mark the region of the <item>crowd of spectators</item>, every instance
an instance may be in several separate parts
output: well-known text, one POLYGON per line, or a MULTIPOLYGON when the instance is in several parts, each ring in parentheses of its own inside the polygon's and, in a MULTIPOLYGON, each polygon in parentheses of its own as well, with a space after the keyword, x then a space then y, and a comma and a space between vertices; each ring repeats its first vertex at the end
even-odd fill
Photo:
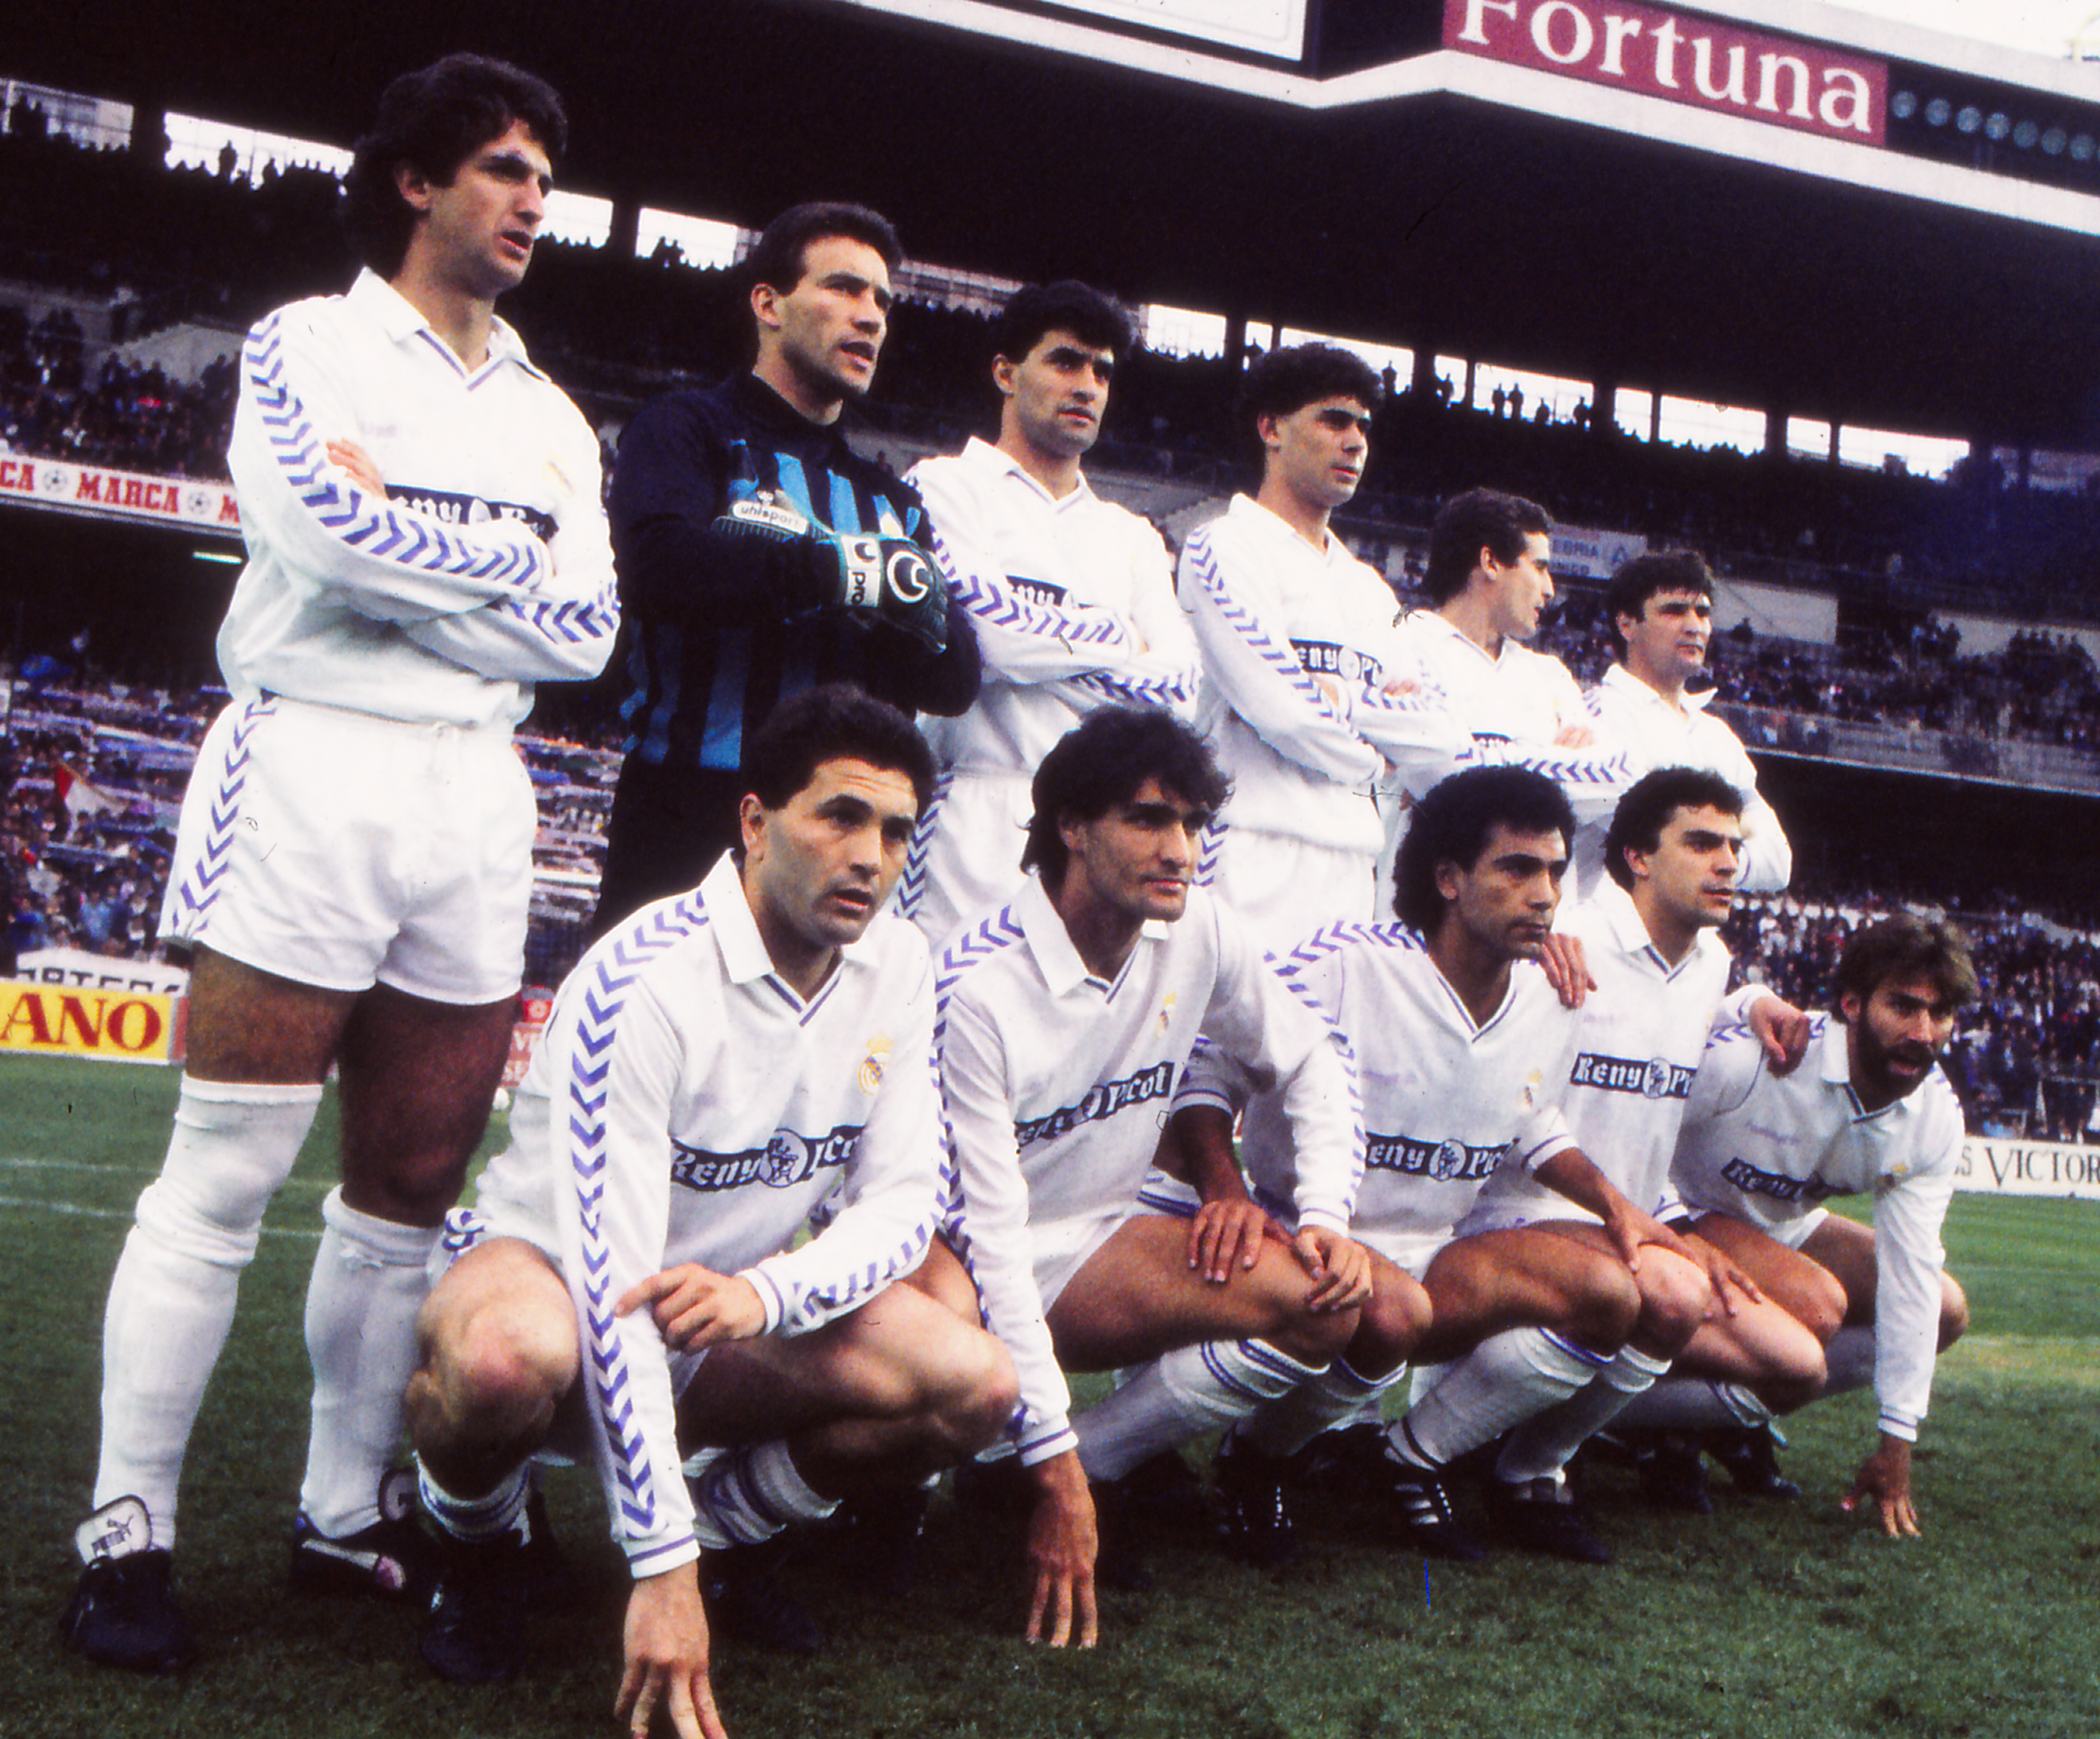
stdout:
MULTIPOLYGON (((196 746, 224 691, 166 692, 78 676, 62 683, 16 685, 5 804, 0 806, 0 900, 7 916, 0 968, 31 950, 55 946, 130 958, 158 957, 155 929, 179 797, 196 746), (86 781, 91 796, 70 808, 62 798, 60 769, 86 781)), ((1974 939, 1985 993, 1965 1017, 1946 1063, 1974 1130, 2100 1141, 2100 1130, 2089 1130, 2100 1065, 2100 934, 2091 913, 2020 911, 2009 897, 1957 896, 1947 885, 1895 877, 1877 865, 1855 865, 1850 878, 1824 864, 1801 870, 1788 896, 1742 901, 1725 933, 1739 968, 1807 1006, 1827 1005, 1832 968, 1851 927, 1897 905, 1948 908, 1974 939)), ((520 739, 541 804, 527 973, 535 982, 556 982, 581 951, 617 762, 615 726, 585 726, 574 710, 537 717, 520 739)))
MULTIPOLYGON (((1965 465, 1945 483, 1780 455, 1648 444, 1588 416, 1563 422, 1456 405, 1445 389, 1417 395, 1389 376, 1360 508, 1400 525, 1425 524, 1436 500, 1485 479, 1536 497, 1572 523, 1625 529, 1822 576, 1953 581, 2028 605, 2078 606, 2065 577, 2100 572, 2100 501, 2008 488, 1993 464, 1965 465)), ((320 170, 267 171, 258 186, 227 168, 168 170, 148 153, 92 151, 27 130, 0 136, 0 277, 110 298, 114 341, 179 318, 219 321, 234 334, 283 300, 341 287, 350 263, 333 219, 335 182, 320 170)), ((729 274, 686 268, 668 248, 648 258, 545 243, 526 285, 506 302, 544 364, 608 426, 682 377, 711 377, 742 364, 745 325, 729 274)), ((1237 368, 1223 359, 1140 355, 1127 361, 1100 462, 1159 474, 1228 478, 1238 452, 1231 399, 1237 368)), ((984 379, 986 321, 979 312, 905 302, 898 307, 871 416, 878 425, 955 444, 989 414, 984 379)), ((92 368, 64 391, 98 401, 77 424, 62 401, 23 419, 18 451, 63 452, 59 439, 124 440, 134 452, 157 452, 163 444, 140 423, 165 421, 170 464, 195 471, 223 446, 224 382, 201 383, 196 398, 150 381, 108 380, 92 368)))

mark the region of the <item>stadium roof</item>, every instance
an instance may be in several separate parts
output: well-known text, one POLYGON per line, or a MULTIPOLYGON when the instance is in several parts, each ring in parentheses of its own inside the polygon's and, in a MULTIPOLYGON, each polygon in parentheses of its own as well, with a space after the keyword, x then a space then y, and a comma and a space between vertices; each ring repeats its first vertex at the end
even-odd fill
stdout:
POLYGON ((1798 0, 1741 0, 1730 16, 1612 0, 627 0, 617 7, 373 4, 286 13, 276 0, 223 0, 210 10, 82 0, 37 7, 11 29, 7 60, 18 77, 298 135, 351 139, 387 76, 460 46, 505 54, 553 75, 567 95, 576 133, 566 186, 757 224, 796 198, 856 196, 889 211, 918 257, 1011 276, 1087 276, 1139 298, 1202 307, 1558 374, 1872 426, 2100 451, 2100 74, 1798 0))

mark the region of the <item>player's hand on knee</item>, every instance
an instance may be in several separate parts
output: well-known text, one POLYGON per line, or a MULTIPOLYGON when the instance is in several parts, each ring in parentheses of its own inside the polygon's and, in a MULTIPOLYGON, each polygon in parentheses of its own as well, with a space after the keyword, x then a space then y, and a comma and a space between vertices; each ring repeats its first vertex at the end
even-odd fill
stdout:
POLYGON ((1709 1318, 1716 1312, 1723 1316, 1734 1317, 1745 1306, 1763 1303, 1764 1295, 1754 1280, 1723 1251, 1703 1240, 1689 1240, 1696 1257, 1701 1261, 1712 1292, 1713 1304, 1709 1318))
POLYGON ((1309 1226, 1301 1230, 1294 1242, 1299 1259, 1314 1283, 1305 1300, 1308 1309, 1323 1313, 1354 1308, 1365 1301, 1371 1294, 1371 1261, 1368 1251, 1344 1235, 1327 1227, 1309 1226))
POLYGON ((1763 1050, 1770 1072, 1776 1077, 1789 1075, 1806 1054, 1812 1030, 1809 1015, 1775 995, 1760 996, 1751 1004, 1745 1018, 1763 1050))
POLYGON ((373 457, 359 444, 345 439, 327 441, 325 448, 329 461, 349 474, 355 483, 368 492, 383 496, 386 489, 383 477, 373 457))
POLYGON ((715 1704, 709 1675, 709 1640, 699 1593, 697 1564, 690 1564, 637 1582, 629 1603, 624 1631, 624 1671, 615 1705, 615 1719, 624 1722, 634 1739, 644 1739, 657 1712, 665 1713, 678 1739, 727 1739, 715 1704))
POLYGON ((1590 727, 1577 724, 1570 724, 1561 727, 1552 739, 1554 746, 1577 750, 1592 747, 1596 742, 1595 733, 1590 727))
POLYGON ((1565 1007, 1572 1009, 1582 1008, 1588 993, 1599 986, 1588 969, 1582 942, 1578 937, 1555 931, 1547 934, 1539 963, 1549 982, 1565 1007))
POLYGON ((1026 1636, 1030 1643, 1043 1640, 1055 1648, 1071 1643, 1089 1649, 1097 1643, 1098 1622, 1094 1575, 1098 1551, 1097 1527, 1092 1499, 1076 1451, 1067 1451, 1034 1469, 1043 1490, 1031 1515, 1026 1550, 1032 1573, 1032 1590, 1026 1636))
POLYGON ((1235 1269, 1251 1270, 1256 1265, 1264 1240, 1272 1230, 1268 1216, 1252 1199, 1243 1197, 1206 1202, 1190 1221, 1188 1241, 1188 1265, 1210 1284, 1221 1286, 1227 1284, 1235 1269))
POLYGON ((686 1264, 659 1273, 631 1287, 615 1304, 615 1314, 620 1317, 647 1307, 669 1348, 682 1353, 723 1343, 756 1337, 766 1331, 765 1311, 754 1286, 739 1277, 721 1275, 695 1264, 686 1264))

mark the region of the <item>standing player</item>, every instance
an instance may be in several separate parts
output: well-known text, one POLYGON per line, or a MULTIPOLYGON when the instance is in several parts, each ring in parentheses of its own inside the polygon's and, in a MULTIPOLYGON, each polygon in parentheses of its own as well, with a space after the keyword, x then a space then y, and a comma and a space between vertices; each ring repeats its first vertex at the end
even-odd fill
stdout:
POLYGON ((942 1158, 930 961, 915 929, 880 910, 896 880, 933 774, 924 742, 901 713, 846 689, 826 687, 788 701, 752 744, 741 851, 721 859, 696 890, 653 907, 593 948, 564 985, 516 1106, 511 1145, 485 1172, 474 1211, 453 1216, 451 1263, 418 1325, 422 1357, 407 1394, 427 1510, 447 1536, 445 1574, 421 1647, 439 1674, 460 1683, 509 1679, 519 1669, 527 1455, 549 1440, 594 1459, 633 1576, 619 1712, 642 1734, 660 1706, 680 1734, 718 1737, 697 1560, 829 1513, 851 1485, 873 1476, 923 1477, 990 1442, 1016 1403, 1011 1362, 983 1330, 897 1281, 922 1260, 936 1220, 942 1158), (803 1221, 835 1189, 839 1204, 819 1235, 791 1250, 803 1221), (701 1445, 721 1449, 687 1488, 681 1455, 701 1445))
POLYGON ((1158 533, 1136 515, 1095 495, 1080 466, 1099 435, 1115 368, 1133 342, 1128 317, 1113 301, 1085 285, 1069 281, 1019 290, 994 325, 992 379, 1002 399, 997 444, 973 439, 960 456, 924 461, 909 474, 938 527, 937 551, 958 597, 968 609, 984 663, 985 681, 974 704, 961 717, 929 724, 941 779, 901 888, 900 905, 938 947, 961 917, 1001 902, 1018 885, 1020 850, 1030 813, 1030 779, 1045 753, 1083 716, 1106 702, 1193 708, 1196 648, 1174 593, 1172 571, 1158 533))
MULTIPOLYGON (((1572 1134, 1618 1190, 1635 1204, 1661 1212, 1686 1102, 1713 1026, 1740 1022, 1754 1002, 1771 1001, 1758 1014, 1781 1068, 1806 1040, 1806 1018, 1754 986, 1725 1000, 1730 956, 1715 933, 1733 905, 1742 797, 1718 774, 1676 766, 1644 775, 1618 803, 1604 858, 1611 876, 1568 920, 1595 982, 1580 1011, 1576 1051, 1561 1106, 1572 1134)), ((1777 1304, 1724 1285, 1705 1322, 1686 1313, 1670 1289, 1683 1277, 1680 1264, 1649 1260, 1637 1272, 1643 1309, 1625 1348, 1581 1392, 1510 1433, 1495 1469, 1498 1512, 1519 1541, 1585 1561, 1605 1562, 1609 1551, 1584 1529, 1568 1502, 1562 1470, 1577 1447, 1665 1374, 1696 1335, 1712 1367, 1737 1385, 1763 1418, 1812 1399, 1824 1378, 1822 1350, 1813 1335, 1777 1304)), ((1504 1171, 1491 1181, 1460 1229, 1462 1234, 1529 1225, 1608 1250, 1606 1229, 1527 1176, 1504 1171)))
MULTIPOLYGON (((1568 797, 1581 823, 1604 823, 1635 773, 1623 757, 1595 747, 1594 726, 1573 677, 1559 660, 1529 648, 1552 597, 1550 515, 1536 502, 1478 488, 1445 501, 1432 521, 1423 587, 1433 607, 1409 611, 1400 623, 1401 673, 1439 698, 1484 759, 1521 762, 1555 780, 1568 797)), ((1405 829, 1404 801, 1395 793, 1393 838, 1405 829)))
POLYGON ((1028 1547, 1035 1572, 1028 1635, 1093 1643, 1096 1516, 1088 1479, 1118 1480, 1150 1457, 1316 1376, 1353 1331, 1366 1261, 1345 1234, 1359 1161, 1348 1067, 1326 1022, 1291 996, 1261 951, 1224 905, 1191 886, 1198 834, 1230 789, 1193 730, 1162 711, 1097 710, 1053 748, 1036 774, 1026 863, 1038 872, 1008 906, 953 938, 941 961, 940 1064, 957 1178, 946 1234, 980 1287, 986 1320, 1013 1354, 1022 1393, 1015 1447, 1039 1489, 1028 1547), (1289 1242, 1252 1238, 1207 1267, 1193 1253, 1223 1209, 1188 1221, 1149 1209, 1139 1194, 1177 1077, 1200 1037, 1273 1082, 1295 1164, 1290 1187, 1299 1229, 1289 1242), (1114 1395, 1074 1422, 1063 1372, 1141 1366, 1114 1395))
POLYGON ((1181 558, 1181 591, 1203 660, 1204 689, 1198 715, 1237 792, 1232 821, 1206 843, 1203 880, 1253 926, 1265 947, 1281 951, 1323 922, 1370 917, 1382 832, 1372 787, 1396 766, 1411 788, 1423 788, 1469 757, 1470 742, 1445 713, 1389 686, 1397 649, 1395 596, 1378 574, 1352 556, 1329 527, 1332 513, 1354 497, 1367 456, 1371 409, 1379 400, 1379 379, 1359 358, 1332 346, 1309 345, 1272 351, 1247 372, 1242 407, 1264 452, 1259 493, 1234 497, 1225 515, 1192 534, 1181 558))
MULTIPOLYGON (((1280 1480, 1284 1458, 1396 1382, 1405 1359, 1440 1363, 1472 1351, 1390 1429, 1379 1474, 1415 1544, 1440 1556, 1476 1559, 1480 1549, 1457 1522, 1439 1474, 1448 1461, 1574 1393, 1613 1362, 1641 1315, 1643 1276, 1681 1336, 1701 1319, 1710 1300, 1705 1266, 1680 1238, 1620 1194, 1577 1145, 1560 1108, 1576 1052, 1577 1022, 1538 966, 1559 899, 1572 821, 1566 800, 1548 779, 1524 768, 1462 770, 1424 797, 1401 853, 1395 903, 1401 926, 1333 925, 1295 949, 1284 969, 1350 1035, 1363 1097, 1366 1165, 1350 1232, 1373 1253, 1372 1299, 1357 1335, 1327 1376, 1254 1419, 1228 1444, 1231 1482, 1242 1489, 1280 1480), (1490 1177, 1519 1172, 1533 1176, 1602 1222, 1599 1238, 1572 1238, 1529 1226, 1454 1235, 1490 1177)), ((1290 1158, 1268 1093, 1247 1110, 1243 1146, 1257 1203, 1286 1212, 1290 1158)), ((1228 1138, 1230 1085, 1208 1061, 1193 1072, 1174 1120, 1190 1151, 1216 1151, 1228 1138)), ((1275 1512, 1273 1503, 1239 1505, 1251 1518, 1275 1512)))
POLYGON ((97 1510, 76 1535, 87 1567, 64 1621, 68 1643, 93 1659, 154 1671, 179 1667, 194 1650, 168 1587, 178 1476, 197 1406, 232 1320, 239 1272, 254 1256, 264 1206, 292 1167, 333 1064, 341 1070, 343 1185, 329 1196, 306 1319, 316 1388, 292 1568, 295 1585, 416 1592, 414 1525, 379 1512, 429 1254, 482 1132, 508 1048, 530 894, 536 804, 510 735, 540 678, 590 677, 602 665, 618 624, 593 433, 492 310, 525 273, 566 125, 554 90, 505 64, 461 54, 393 83, 351 170, 345 210, 368 265, 347 295, 291 304, 249 335, 230 457, 250 555, 218 639, 232 704, 205 739, 183 809, 161 931, 193 947, 188 1064, 163 1173, 142 1195, 107 1306, 97 1510))
MULTIPOLYGON (((1608 594, 1607 610, 1621 656, 1585 700, 1600 747, 1623 753, 1632 772, 1678 766, 1708 769, 1727 780, 1742 797, 1739 890, 1753 894, 1783 893, 1791 877, 1791 848, 1775 813, 1756 791, 1756 770, 1732 730, 1706 710, 1714 692, 1690 693, 1686 685, 1704 670, 1712 632, 1714 578, 1704 559, 1692 551, 1673 551, 1635 557, 1618 567, 1608 594)), ((1606 817, 1582 827, 1575 849, 1578 885, 1586 892, 1598 885, 1605 864, 1606 817)))
MULTIPOLYGON (((1952 925, 1904 914, 1864 927, 1846 942, 1836 969, 1837 1012, 1812 1017, 1807 1064, 1785 1077, 1774 1074, 1756 1039, 1729 1026, 1713 1035, 1693 1086, 1672 1174, 1694 1234, 1738 1261, 1763 1292, 1810 1327, 1826 1347, 1829 1393, 1873 1383, 1881 1406, 1879 1445, 1861 1465, 1845 1507, 1867 1496, 1890 1535, 1919 1531, 1910 1478, 1911 1450, 1927 1407, 1935 1357, 1965 1331, 1969 1313, 1961 1287, 1945 1273, 1940 1229, 1952 1196, 1965 1130, 1960 1106, 1938 1064, 1959 1010, 1979 994, 1967 942, 1952 925), (1873 1193, 1873 1229, 1830 1214, 1820 1204, 1831 1195, 1873 1193)), ((1705 1384, 1672 1379, 1643 1397, 1639 1423, 1729 1423, 1726 1417, 1688 1419, 1675 1408, 1699 1406, 1705 1384)), ((1683 1362, 1694 1378, 1729 1377, 1696 1340, 1683 1362)))
POLYGON ((780 700, 818 683, 848 681, 905 709, 960 713, 977 691, 978 655, 965 617, 920 547, 929 534, 916 494, 847 445, 840 416, 871 386, 902 251, 887 220, 858 205, 814 204, 793 206, 768 227, 745 263, 757 351, 750 370, 708 390, 677 393, 647 406, 625 429, 615 467, 609 508, 629 633, 626 752, 608 828, 607 860, 595 927, 600 935, 645 903, 688 888, 738 837, 746 743, 780 700))

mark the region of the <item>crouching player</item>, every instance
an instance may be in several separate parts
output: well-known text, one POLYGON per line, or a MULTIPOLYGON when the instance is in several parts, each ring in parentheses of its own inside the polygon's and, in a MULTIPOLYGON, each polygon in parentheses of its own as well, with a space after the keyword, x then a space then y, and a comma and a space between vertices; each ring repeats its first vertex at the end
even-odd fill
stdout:
POLYGON ((474 1208, 456 1216, 447 1242, 454 1256, 419 1321, 421 1362, 407 1393, 426 1507, 445 1536, 448 1561, 421 1649, 442 1676, 470 1683, 516 1672, 527 1458, 545 1445, 593 1457, 633 1573, 619 1708, 639 1734, 660 1706, 681 1735, 718 1737, 697 1560, 827 1514, 858 1481, 922 1477, 990 1442, 1015 1406, 1012 1362, 992 1337, 899 1281, 922 1260, 936 1216, 942 1138, 931 1052, 933 992, 925 944, 908 922, 880 916, 932 782, 927 749, 901 713, 849 690, 811 690, 782 706, 752 746, 741 845, 688 894, 651 906, 598 942, 566 981, 513 1116, 513 1145, 489 1165, 474 1208), (812 1210, 836 1189, 826 1229, 798 1249, 788 1247, 812 1210), (682 1457, 717 1448, 688 1490, 682 1457))
MULTIPOLYGON (((1873 1384, 1880 1405, 1880 1444, 1861 1465, 1844 1507, 1868 1497, 1889 1535, 1919 1532, 1910 1480, 1911 1450, 1927 1406, 1936 1356, 1965 1331, 1969 1311, 1961 1287, 1944 1273, 1940 1230, 1953 1190, 1965 1130, 1961 1107, 1938 1065, 1959 1009, 1977 998, 1978 982, 1965 939, 1952 925, 1904 913, 1865 927, 1849 939, 1837 966, 1838 1010, 1813 1016, 1807 1061, 1790 1075, 1774 1075, 1761 1046, 1739 1026, 1723 1026, 1710 1040, 1688 1101, 1672 1175, 1695 1234, 1726 1252, 1824 1344, 1829 1393, 1873 1384), (1873 1229, 1830 1214, 1820 1204, 1831 1196, 1872 1192, 1873 1229)), ((1673 1376, 1626 1416, 1641 1424, 1682 1424, 1708 1384, 1673 1376)), ((1742 1378, 1710 1362, 1703 1340, 1696 1337, 1679 1368, 1702 1378, 1742 1378)))
POLYGON ((1028 1634, 1089 1646, 1096 1639, 1096 1514, 1089 1481, 1119 1481, 1149 1459, 1317 1376, 1355 1331, 1367 1259, 1346 1234, 1361 1153, 1346 1056, 1326 1022, 1295 997, 1236 916, 1193 883, 1198 836, 1231 788, 1199 736, 1163 711, 1102 708, 1054 746, 1035 774, 1025 866, 1035 872, 1010 904, 951 938, 941 961, 939 1058, 958 1179, 945 1233, 981 1288, 986 1318, 1014 1354, 1023 1401, 1014 1446, 1035 1489, 1029 1545, 1034 1587, 1028 1634), (1278 1119, 1294 1157, 1295 1239, 1252 1238, 1231 1282, 1193 1256, 1189 1223, 1140 1198, 1176 1080, 1201 1037, 1275 1087, 1278 1119), (1071 1419, 1064 1372, 1141 1367, 1100 1405, 1071 1419))
MULTIPOLYGON (((1538 966, 1559 900, 1575 823, 1568 801, 1549 779, 1525 768, 1467 769, 1439 783, 1416 809, 1396 864, 1395 905, 1401 925, 1330 925, 1295 949, 1284 970, 1334 1016, 1354 1049, 1366 1130, 1365 1169, 1351 1231, 1373 1254, 1372 1292, 1354 1337, 1326 1375, 1249 1419, 1221 1449, 1219 1468, 1247 1556, 1273 1556, 1280 1501, 1249 1502, 1248 1491, 1282 1481, 1286 1457, 1383 1393, 1410 1357, 1427 1364, 1459 1359, 1389 1431, 1372 1430, 1365 1481, 1388 1494, 1400 1527, 1418 1550, 1466 1560, 1483 1551, 1457 1518, 1440 1475, 1449 1461, 1572 1395, 1612 1365, 1633 1333, 1648 1293, 1669 1293, 1686 1335, 1708 1309, 1710 1263, 1617 1189, 1577 1145, 1561 1111, 1577 1046, 1577 1022, 1538 966), (1598 1221, 1595 1236, 1529 1225, 1454 1234, 1491 1177, 1520 1170, 1598 1221)), ((1205 1181, 1228 1165, 1229 1110, 1240 1085, 1206 1060, 1193 1069, 1177 1106, 1174 1130, 1205 1181)), ((1290 1152, 1278 1138, 1272 1095, 1257 1094, 1246 1110, 1243 1148, 1257 1203, 1284 1213, 1290 1152)))

